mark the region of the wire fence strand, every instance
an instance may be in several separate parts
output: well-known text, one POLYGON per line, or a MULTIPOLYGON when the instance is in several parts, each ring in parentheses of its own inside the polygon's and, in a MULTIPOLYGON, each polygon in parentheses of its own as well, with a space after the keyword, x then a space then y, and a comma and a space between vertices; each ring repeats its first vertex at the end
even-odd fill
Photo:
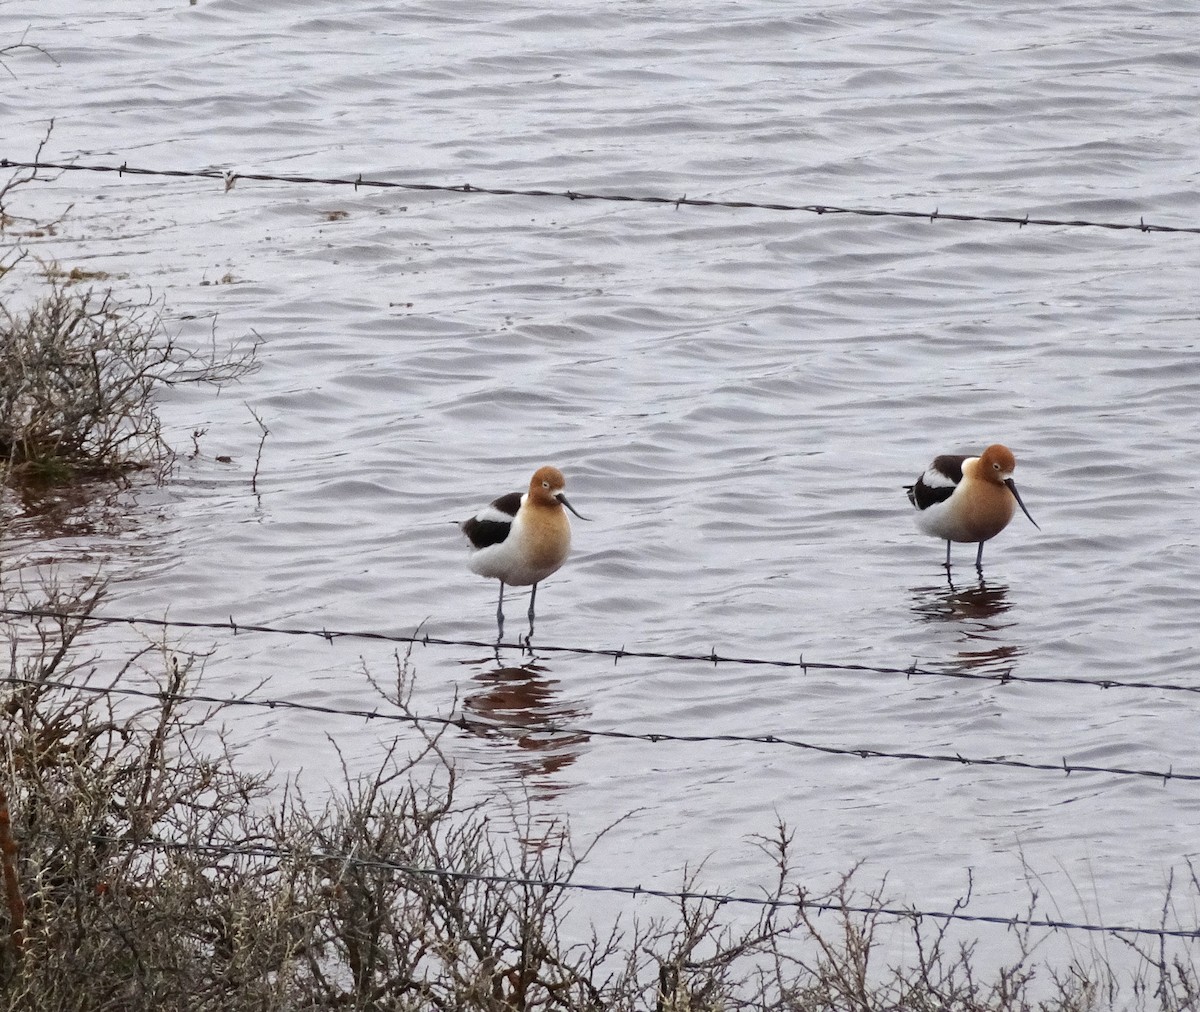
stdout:
POLYGON ((801 894, 797 899, 684 890, 671 890, 635 885, 589 883, 566 879, 553 879, 460 871, 455 869, 424 867, 378 857, 316 851, 300 851, 262 844, 202 844, 146 838, 139 839, 98 836, 91 838, 97 843, 177 853, 192 853, 213 856, 326 861, 341 866, 349 865, 408 875, 496 885, 562 891, 567 890, 664 899, 679 902, 709 902, 719 905, 733 904, 778 909, 793 908, 819 912, 890 916, 918 921, 926 919, 993 925, 1010 929, 1033 928, 1195 940, 1200 938, 1200 928, 1194 929, 1101 924, 1040 917, 974 914, 959 910, 920 910, 912 907, 857 904, 808 899, 801 894))
POLYGON ((237 635, 249 633, 320 639, 330 643, 340 640, 362 640, 421 647, 458 647, 485 650, 490 653, 553 654, 599 657, 611 660, 614 666, 623 660, 645 660, 718 665, 756 666, 796 670, 805 675, 824 672, 930 678, 945 678, 1005 685, 1018 684, 1068 686, 1191 694, 1200 694, 1200 684, 1054 675, 1019 675, 1011 667, 997 673, 964 669, 920 667, 916 660, 906 665, 888 665, 832 662, 800 658, 766 658, 747 655, 718 653, 715 646, 707 651, 666 651, 617 647, 597 647, 436 637, 421 633, 399 634, 368 630, 287 627, 237 622, 232 616, 224 622, 91 614, 85 615, 53 609, 0 607, 0 616, 84 622, 105 625, 147 626, 163 629, 206 630, 237 635))
POLYGON ((546 721, 531 727, 526 723, 471 719, 464 715, 451 716, 421 715, 390 710, 342 708, 279 698, 231 697, 60 681, 12 676, 0 677, 0 684, 49 688, 99 695, 111 695, 221 707, 295 711, 352 717, 371 721, 440 726, 472 733, 506 731, 574 739, 587 738, 645 742, 653 744, 674 743, 696 744, 715 743, 786 747, 820 754, 865 759, 894 760, 1072 774, 1093 774, 1167 781, 1200 782, 1200 773, 1176 772, 1172 767, 1164 770, 1071 763, 1065 756, 1053 763, 1000 757, 975 757, 954 753, 928 753, 820 744, 776 734, 689 734, 657 731, 637 732, 610 728, 592 728, 546 721))
POLYGON ((227 191, 240 180, 293 184, 404 190, 408 191, 612 202, 689 207, 760 210, 848 216, 1001 224, 1009 225, 1090 228, 1147 233, 1177 233, 1200 234, 1200 226, 1176 226, 1147 223, 1142 217, 1136 223, 1023 216, 1010 214, 984 215, 944 212, 936 208, 932 211, 900 210, 832 205, 719 199, 628 193, 599 193, 582 191, 417 182, 404 182, 365 178, 361 175, 326 177, 303 175, 258 173, 211 169, 204 170, 160 169, 132 166, 125 163, 118 165, 19 161, 1 158, 0 169, 18 169, 112 173, 120 176, 190 178, 220 181, 227 191))

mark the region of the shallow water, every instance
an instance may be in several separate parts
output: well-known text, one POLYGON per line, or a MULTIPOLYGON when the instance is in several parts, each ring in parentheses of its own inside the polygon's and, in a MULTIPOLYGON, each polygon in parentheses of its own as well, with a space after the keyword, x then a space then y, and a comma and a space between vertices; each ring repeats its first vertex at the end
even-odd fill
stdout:
MULTIPOLYGON (((255 183, 69 173, 20 193, 19 215, 69 214, 56 236, 26 239, 31 251, 162 296, 172 331, 193 342, 261 335, 261 370, 235 389, 172 391, 163 416, 182 451, 207 430, 170 485, 125 497, 119 521, 65 528, 30 516, 5 548, 9 573, 55 559, 116 572, 109 612, 483 640, 494 634, 495 586, 468 573, 455 521, 554 462, 588 524, 575 522, 575 556, 539 590, 536 643, 923 668, 1196 685, 1199 239, 1185 235, 255 183), (1022 496, 1042 531, 1020 517, 984 551, 985 581, 974 574, 974 546, 958 546, 950 585, 940 544, 917 534, 902 490, 938 452, 972 452, 995 440, 1014 447, 1022 496), (251 408, 270 429, 252 491, 260 432, 251 408)), ((85 163, 381 178, 404 181, 1172 224, 1200 224, 1197 14, 1140 15, 1124 4, 827 4, 607 5, 303 3, 270 10, 231 1, 95 12, 85 4, 0 5, 0 41, 23 32, 55 58, 17 51, 0 98, 0 158, 29 159, 53 115, 48 157, 85 163)), ((906 904, 940 910, 975 879, 973 910, 1005 916, 1025 912, 1030 868, 1051 915, 1155 925, 1167 875, 1195 853, 1200 787, 1190 782, 821 754, 781 745, 547 738, 546 724, 682 735, 776 735, 834 747, 1200 772, 1193 750, 1196 697, 1183 693, 600 657, 428 646, 414 651, 417 710, 519 724, 524 731, 452 737, 471 793, 526 798, 536 822, 566 817, 583 838, 633 811, 594 851, 587 880, 671 887, 708 856, 700 885, 741 893, 770 879, 769 862, 746 841, 781 818, 797 829, 805 879, 826 885, 857 860, 906 904)), ((199 632, 185 642, 213 649, 205 684, 352 709, 378 702, 361 668, 388 677, 392 645, 199 632)), ((239 713, 232 727, 253 763, 324 777, 335 740, 353 765, 376 763, 395 729, 344 717, 239 713)), ((526 601, 511 594, 508 631, 520 630, 526 601)))

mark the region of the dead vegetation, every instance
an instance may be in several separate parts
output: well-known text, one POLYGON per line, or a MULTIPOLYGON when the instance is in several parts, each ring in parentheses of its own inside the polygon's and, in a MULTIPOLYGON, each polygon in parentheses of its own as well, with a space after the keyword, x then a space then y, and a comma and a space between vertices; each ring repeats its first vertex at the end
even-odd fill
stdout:
POLYGON ((227 384, 242 377, 255 368, 255 344, 219 349, 215 340, 206 348, 190 348, 168 334, 159 302, 147 295, 144 299, 125 297, 110 288, 90 287, 109 278, 107 272, 34 261, 20 243, 51 225, 15 233, 6 230, 17 221, 9 209, 14 195, 39 180, 36 170, 23 170, 0 183, 0 315, 0 476, 9 483, 55 485, 81 481, 119 479, 139 470, 164 478, 174 461, 174 452, 164 439, 156 403, 163 388, 183 383, 227 384))
MULTIPOLYGON (((1054 969, 1035 960, 1038 942, 1030 931, 997 932, 1014 956, 1002 961, 989 949, 983 971, 973 944, 954 943, 945 925, 860 910, 881 905, 880 890, 855 891, 852 873, 830 895, 807 895, 795 882, 792 836, 783 828, 761 841, 779 871, 769 897, 799 902, 749 913, 706 899, 678 899, 674 911, 644 921, 627 916, 603 931, 589 924, 588 895, 538 884, 571 880, 586 859, 564 830, 536 839, 525 825, 498 826, 494 814, 459 801, 458 776, 435 734, 393 745, 371 777, 345 776, 329 798, 315 805, 297 788, 245 770, 218 730, 222 712, 179 699, 195 689, 199 662, 158 642, 117 663, 84 652, 82 630, 101 589, 90 587, 39 602, 70 617, 7 625, 10 665, 0 701, 4 748, 0 770, 0 1009, 45 1012, 65 1010, 417 1009, 450 1012, 590 1009, 689 1012, 743 1009, 1047 1012, 1115 1007, 1196 1008, 1196 976, 1186 947, 1146 946, 1139 956, 1140 976, 1119 989, 1117 977, 1091 954, 1054 969), (131 700, 108 689, 155 684, 158 696, 131 700)), ((398 658, 393 704, 406 707, 409 668, 398 658)))
POLYGON ((0 304, 0 453, 11 477, 57 484, 77 479, 117 478, 137 470, 149 470, 162 477, 175 459, 163 436, 155 399, 163 387, 186 382, 220 384, 234 381, 253 367, 254 349, 228 355, 213 349, 202 355, 166 336, 158 304, 125 300, 108 291, 74 287, 66 280, 50 275, 44 293, 27 310, 15 313, 0 304))

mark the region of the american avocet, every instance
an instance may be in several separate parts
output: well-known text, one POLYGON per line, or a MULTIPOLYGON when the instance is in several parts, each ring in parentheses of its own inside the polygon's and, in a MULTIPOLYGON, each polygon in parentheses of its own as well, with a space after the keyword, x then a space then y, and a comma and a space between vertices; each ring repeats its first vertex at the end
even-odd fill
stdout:
POLYGON ((909 499, 918 510, 917 525, 923 532, 947 541, 946 567, 950 565, 951 542, 979 542, 975 568, 980 569, 984 543, 1002 531, 1010 521, 1017 505, 1038 528, 1021 499, 1012 478, 1016 462, 1011 450, 1000 444, 992 444, 978 456, 939 455, 913 485, 905 486, 909 499))
POLYGON ((500 580, 500 592, 497 611, 498 630, 503 635, 503 596, 505 585, 519 586, 532 585, 528 616, 532 630, 537 584, 561 567, 570 550, 571 536, 570 526, 564 507, 584 519, 567 500, 564 493, 565 479, 560 470, 546 465, 534 472, 527 493, 514 492, 498 498, 460 526, 471 543, 470 568, 479 575, 500 580))

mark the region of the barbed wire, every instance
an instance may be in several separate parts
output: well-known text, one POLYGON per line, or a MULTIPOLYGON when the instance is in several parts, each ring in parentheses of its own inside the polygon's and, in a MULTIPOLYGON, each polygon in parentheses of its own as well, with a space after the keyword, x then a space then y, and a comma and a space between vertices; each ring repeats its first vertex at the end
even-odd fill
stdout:
POLYGON ((687 890, 670 890, 651 887, 581 882, 570 879, 555 879, 461 871, 456 869, 423 867, 389 859, 351 854, 293 850, 266 844, 244 844, 196 843, 148 838, 134 839, 96 835, 92 842, 167 852, 191 853, 230 857, 262 857, 277 860, 316 860, 423 877, 561 891, 572 890, 664 899, 681 902, 711 902, 720 905, 734 904, 776 909, 792 908, 809 911, 889 916, 919 921, 929 919, 993 925, 1008 928, 1042 928, 1058 930, 1074 930, 1117 935, 1144 935, 1195 940, 1200 938, 1200 929, 1107 925, 1050 918, 973 914, 958 910, 920 910, 912 907, 857 904, 807 899, 802 894, 796 898, 755 896, 687 890))
POLYGON ((22 169, 114 173, 120 176, 135 176, 208 179, 222 182, 227 191, 240 180, 353 187, 428 192, 633 203, 657 205, 745 209, 883 218, 902 218, 935 221, 972 222, 1029 226, 1080 227, 1126 231, 1200 234, 1200 227, 1151 224, 1140 218, 1137 223, 1070 219, 1034 218, 1029 215, 979 215, 933 211, 893 210, 820 204, 807 204, 662 196, 646 194, 614 193, 476 186, 470 183, 444 184, 367 179, 360 174, 354 177, 323 177, 289 174, 250 173, 231 170, 200 170, 154 169, 136 166, 22 161, 0 158, 0 169, 22 169))
POLYGON ((534 645, 524 641, 504 642, 436 637, 421 633, 396 634, 367 630, 285 627, 237 622, 232 617, 222 622, 76 613, 51 609, 0 607, 0 615, 119 625, 218 631, 239 635, 244 633, 319 638, 331 643, 341 639, 377 641, 399 645, 430 647, 445 646, 531 654, 558 654, 603 657, 616 663, 626 659, 757 666, 797 670, 806 675, 812 672, 833 672, 943 678, 994 683, 1001 685, 1020 684, 1076 686, 1200 694, 1200 685, 1061 675, 1017 675, 1011 667, 997 673, 950 668, 921 668, 915 660, 907 665, 879 665, 782 658, 770 658, 718 653, 714 647, 707 652, 668 651, 547 644, 534 645))
POLYGON ((509 731, 550 736, 598 738, 652 743, 729 743, 788 747, 828 755, 858 758, 932 762, 952 765, 994 767, 1059 773, 1096 774, 1170 781, 1200 782, 1200 773, 1175 772, 1173 768, 1162 770, 1069 763, 1065 756, 1057 763, 994 757, 971 757, 956 753, 899 752, 873 748, 824 745, 773 734, 684 734, 672 732, 639 732, 585 727, 546 721, 531 727, 526 723, 471 719, 465 716, 434 716, 399 712, 335 707, 280 698, 225 697, 196 693, 182 693, 108 685, 100 686, 10 675, 0 678, 0 683, 76 691, 97 695, 118 695, 164 702, 199 703, 221 707, 286 710, 360 718, 364 720, 440 726, 475 733, 482 731, 509 731))

